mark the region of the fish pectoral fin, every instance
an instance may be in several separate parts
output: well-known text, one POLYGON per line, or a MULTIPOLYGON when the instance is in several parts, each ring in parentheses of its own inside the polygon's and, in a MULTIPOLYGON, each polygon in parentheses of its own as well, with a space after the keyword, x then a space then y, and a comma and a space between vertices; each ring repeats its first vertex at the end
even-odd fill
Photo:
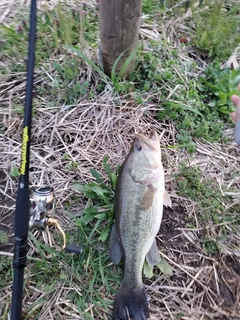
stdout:
POLYGON ((143 197, 143 198, 141 202, 141 207, 139 207, 143 210, 148 210, 153 204, 154 198, 157 191, 157 189, 153 187, 154 186, 150 184, 147 188, 143 197))
POLYGON ((112 228, 111 234, 110 237, 110 249, 109 249, 111 261, 112 261, 114 265, 117 265, 121 260, 123 254, 119 243, 116 231, 115 223, 112 228))
POLYGON ((165 189, 163 197, 163 205, 167 207, 171 207, 170 208, 172 207, 172 203, 171 199, 169 195, 166 191, 165 189))
POLYGON ((146 256, 146 260, 147 262, 150 266, 154 266, 158 265, 161 259, 160 255, 156 242, 156 240, 154 240, 154 241, 151 248, 147 254, 146 256))

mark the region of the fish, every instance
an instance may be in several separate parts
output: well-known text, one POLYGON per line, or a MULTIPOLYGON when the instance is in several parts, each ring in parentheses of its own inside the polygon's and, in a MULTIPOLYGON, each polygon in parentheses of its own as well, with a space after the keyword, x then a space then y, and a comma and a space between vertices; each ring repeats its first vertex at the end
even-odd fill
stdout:
POLYGON ((149 136, 138 133, 135 137, 132 143, 130 150, 120 168, 115 192, 114 203, 114 222, 110 236, 110 244, 109 249, 110 257, 114 265, 119 264, 123 257, 123 280, 115 297, 113 305, 112 320, 147 320, 149 316, 148 301, 142 278, 142 270, 145 259, 151 266, 156 265, 160 262, 160 257, 155 238, 160 228, 163 210, 163 205, 171 207, 171 198, 165 190, 164 172, 161 160, 161 152, 158 134, 156 131, 152 131, 149 136))

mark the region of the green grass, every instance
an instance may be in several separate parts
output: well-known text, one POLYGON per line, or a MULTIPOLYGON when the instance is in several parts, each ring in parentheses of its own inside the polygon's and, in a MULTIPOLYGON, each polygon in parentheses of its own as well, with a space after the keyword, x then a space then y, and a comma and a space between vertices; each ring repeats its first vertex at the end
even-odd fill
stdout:
MULTIPOLYGON (((52 289, 55 286, 61 281, 63 286, 77 288, 79 292, 84 292, 80 297, 78 292, 73 290, 69 293, 67 297, 77 308, 83 319, 93 319, 91 313, 83 311, 88 309, 90 304, 94 305, 93 313, 95 318, 102 319, 102 310, 109 310, 109 306, 112 305, 112 297, 116 292, 121 282, 122 272, 121 268, 116 268, 119 270, 112 273, 113 267, 108 253, 109 247, 108 243, 111 226, 113 222, 113 202, 114 190, 116 186, 117 175, 119 166, 113 171, 108 162, 108 157, 103 158, 103 167, 108 178, 107 181, 96 169, 91 169, 93 181, 88 184, 73 183, 73 189, 81 192, 86 198, 87 206, 81 218, 75 220, 75 224, 79 231, 69 232, 67 236, 68 243, 75 243, 83 245, 83 253, 78 256, 70 255, 66 253, 59 253, 42 244, 35 239, 33 239, 35 246, 40 253, 41 261, 33 258, 34 267, 36 280, 33 277, 32 281, 36 281, 37 287, 46 286, 44 298, 49 299, 49 295, 53 294, 52 289), (46 260, 44 251, 51 253, 51 259, 46 260), (53 282, 49 285, 49 278, 53 278, 53 282)), ((71 202, 77 201, 78 197, 75 195, 71 202)), ((30 308, 34 308, 33 304, 30 308)))
MULTIPOLYGON (((92 313, 88 311, 90 304, 94 306, 92 311, 95 319, 103 319, 103 309, 106 313, 112 303, 112 297, 116 292, 119 286, 121 280, 122 272, 120 268, 114 272, 108 253, 108 247, 106 243, 99 240, 99 230, 89 225, 79 229, 78 233, 74 232, 74 239, 70 239, 77 243, 82 244, 84 249, 82 255, 74 255, 51 248, 47 245, 45 245, 32 234, 29 234, 29 238, 36 248, 34 255, 28 255, 29 272, 26 274, 24 295, 29 298, 31 302, 27 310, 29 319, 38 319, 44 316, 45 309, 41 307, 44 305, 51 306, 52 302, 58 302, 63 304, 71 301, 71 305, 64 308, 65 311, 72 312, 71 306, 75 306, 79 314, 83 319, 92 320, 92 313), (63 287, 65 288, 58 300, 55 294, 61 292, 63 287)), ((7 288, 13 277, 12 259, 0 256, 1 285, 2 295, 9 290, 7 288)), ((57 242, 61 244, 61 236, 55 236, 57 242)), ((7 300, 11 303, 11 294, 7 300)), ((68 239, 70 234, 68 232, 68 239)))
MULTIPOLYGON (((108 162, 108 157, 103 158, 103 166, 107 180, 96 169, 91 169, 93 181, 88 184, 84 184, 74 183, 73 188, 81 192, 86 198, 87 207, 82 217, 75 220, 75 229, 67 232, 67 243, 75 243, 83 246, 83 253, 79 255, 73 255, 55 248, 43 243, 42 239, 29 232, 29 238, 34 248, 34 252, 28 255, 28 261, 30 268, 25 281, 25 295, 34 298, 27 310, 29 319, 38 319, 43 316, 46 311, 42 306, 45 305, 51 306, 51 301, 56 302, 56 292, 59 292, 63 286, 65 289, 59 300, 70 301, 72 306, 64 307, 65 312, 75 313, 70 307, 75 306, 82 318, 87 320, 98 319, 104 319, 103 310, 106 314, 112 304, 113 298, 120 284, 122 277, 122 271, 121 267, 114 268, 112 264, 108 253, 109 249, 108 241, 112 223, 113 223, 113 200, 119 166, 113 171, 108 162), (95 308, 90 308, 91 312, 88 310, 92 304, 95 308), (35 294, 38 289, 39 294, 35 294)), ((0 256, 1 286, 3 292, 7 291, 7 286, 13 277, 12 263, 11 259, 0 256)), ((52 235, 55 242, 60 246, 62 242, 61 235, 52 229, 52 235)), ((73 203, 78 201, 79 196, 73 192, 69 205, 69 211, 73 203)), ((1 242, 6 242, 6 235, 1 233, 1 242)), ((70 211, 65 213, 70 215, 70 211)), ((11 295, 8 300, 11 301, 11 295)))
POLYGON ((223 62, 231 55, 233 50, 239 45, 240 39, 240 26, 238 13, 240 8, 240 4, 234 1, 229 1, 229 3, 220 0, 214 1, 207 0, 209 1, 204 1, 208 8, 208 9, 203 8, 199 10, 193 10, 193 20, 194 18, 196 32, 194 33, 192 41, 195 46, 206 52, 209 58, 223 62))
MULTIPOLYGON (((124 69, 131 61, 127 62, 118 75, 116 71, 116 63, 109 78, 104 74, 98 62, 97 51, 99 38, 98 9, 84 4, 80 11, 58 5, 52 12, 45 11, 38 14, 36 53, 36 90, 34 100, 34 108, 67 105, 69 109, 81 99, 90 100, 99 96, 108 86, 113 98, 124 96, 123 102, 118 100, 119 105, 124 104, 127 99, 138 104, 153 103, 159 109, 156 113, 156 120, 160 123, 164 121, 173 123, 176 129, 177 145, 169 147, 186 149, 189 153, 195 151, 195 138, 210 141, 227 141, 223 134, 223 127, 233 127, 228 117, 233 108, 229 97, 235 92, 240 76, 240 70, 221 69, 219 62, 223 62, 235 48, 239 40, 239 15, 237 9, 238 4, 230 0, 231 8, 224 12, 223 2, 218 1, 207 9, 202 7, 193 7, 193 2, 174 1, 143 0, 144 23, 150 31, 156 28, 159 32, 159 37, 149 39, 142 36, 137 49, 136 69, 127 80, 123 75, 124 69), (190 38, 188 45, 193 46, 203 51, 207 56, 208 68, 186 54, 186 46, 171 38, 167 39, 162 37, 161 28, 170 20, 179 17, 186 13, 187 7, 193 8, 193 16, 183 21, 190 30, 185 36, 190 38)), ((79 219, 74 219, 75 229, 68 232, 67 237, 68 243, 82 244, 84 248, 83 255, 76 256, 47 247, 31 233, 29 238, 36 249, 28 258, 29 271, 25 280, 26 287, 25 294, 36 299, 29 304, 29 318, 34 319, 44 315, 43 305, 56 300, 56 291, 66 287, 62 297, 76 306, 83 319, 103 319, 103 310, 108 310, 121 281, 122 268, 113 268, 108 253, 108 241, 113 218, 113 200, 118 170, 112 170, 104 157, 103 164, 105 172, 104 178, 96 169, 91 169, 92 179, 88 184, 74 183, 72 194, 64 205, 67 214, 71 212, 71 207, 79 202, 80 197, 84 197, 86 204, 83 216, 79 219), (36 287, 39 291, 39 295, 34 297, 36 287), (89 308, 92 303, 94 308, 89 308)), ((203 250, 209 255, 221 253, 221 244, 229 233, 223 222, 231 224, 232 231, 240 222, 238 216, 239 209, 237 205, 226 210, 222 203, 229 204, 233 200, 229 197, 223 197, 214 178, 203 178, 198 168, 181 165, 176 181, 179 196, 190 198, 197 203, 196 214, 199 222, 204 231, 200 240, 203 250), (213 236, 209 230, 209 222, 217 226, 217 235, 213 236)), ((0 24, 0 82, 7 83, 13 81, 24 82, 28 42, 28 12, 21 14, 18 22, 6 25, 0 24)), ((4 292, 8 292, 13 273, 11 259, 0 256, 1 287, 4 292)), ((23 117, 24 94, 14 94, 12 114, 23 117)), ((71 160, 68 154, 64 154, 63 161, 66 168, 73 171, 77 171, 79 164, 71 160)), ((13 165, 10 175, 18 178, 18 169, 13 165)), ((53 233, 56 243, 62 243, 61 235, 53 233)), ((194 220, 190 216, 187 222, 188 226, 195 226, 194 220)), ((8 95, 0 107, 8 108, 8 95)), ((182 36, 181 32, 176 28, 176 38, 182 36)), ((4 315, 7 314, 9 306, 5 304, 4 315)), ((73 312, 71 308, 65 305, 66 311, 73 312)), ((203 6, 211 1, 202 1, 203 6)), ((10 295, 6 299, 10 304, 10 295)))
MULTIPOLYGON (((83 247, 83 253, 78 256, 70 255, 63 252, 59 253, 38 241, 32 236, 30 236, 36 247, 40 253, 40 258, 30 258, 34 265, 31 280, 36 283, 37 288, 44 286, 44 298, 47 302, 49 298, 54 293, 54 289, 61 281, 63 286, 70 288, 77 288, 77 290, 72 290, 67 294, 67 299, 71 299, 71 303, 76 306, 83 319, 93 319, 90 312, 85 312, 89 307, 90 303, 94 305, 93 313, 95 318, 102 319, 102 310, 109 310, 109 306, 112 305, 112 298, 121 282, 122 271, 113 272, 113 267, 108 252, 108 246, 109 236, 113 219, 113 202, 114 190, 116 185, 118 165, 116 171, 112 171, 106 156, 103 160, 103 167, 108 178, 107 181, 96 169, 90 169, 94 181, 86 184, 73 183, 73 189, 80 191, 86 198, 87 207, 84 211, 83 215, 80 219, 76 219, 75 224, 79 231, 77 232, 68 232, 67 237, 67 242, 81 244, 83 247), (51 254, 51 259, 46 259, 46 253, 51 254), (80 297, 78 292, 84 292, 80 297), (49 284, 49 278, 53 279, 49 284)), ((71 202, 77 201, 78 197, 75 195, 71 202)), ((37 301, 30 307, 32 308, 39 303, 37 301)), ((39 310, 38 316, 43 313, 39 310)))
MULTIPOLYGON (((46 73, 51 75, 47 81, 40 81, 37 85, 38 94, 53 104, 75 104, 78 98, 88 95, 92 95, 91 83, 80 70, 84 68, 85 62, 75 58, 65 52, 64 45, 80 45, 82 49, 86 43, 94 48, 96 44, 96 35, 98 28, 98 19, 95 11, 86 5, 84 8, 84 14, 58 5, 51 13, 46 10, 46 13, 38 13, 37 28, 36 54, 35 61, 35 69, 38 73, 39 77, 46 77, 46 73), (62 59, 56 59, 57 55, 62 56, 62 59)), ((20 79, 19 73, 26 71, 26 67, 28 44, 28 36, 29 30, 27 21, 28 17, 27 12, 18 25, 14 24, 9 26, 0 25, 0 35, 1 41, 0 52, 1 60, 4 65, 0 72, 0 79, 4 77, 13 80, 20 79)), ((19 101, 19 109, 24 103, 24 101, 19 101)))
MULTIPOLYGON (((238 4, 231 2, 228 9, 223 8, 223 2, 217 1, 213 6, 209 1, 203 2, 199 7, 193 6, 193 2, 189 1, 188 5, 193 11, 193 17, 187 20, 192 32, 189 36, 192 45, 202 50, 206 50, 212 61, 212 66, 203 71, 194 59, 184 62, 179 59, 179 54, 183 54, 184 44, 177 47, 164 39, 150 40, 143 45, 140 40, 137 55, 136 69, 127 80, 122 76, 126 67, 131 63, 130 58, 117 76, 115 69, 117 60, 110 77, 105 76, 95 58, 88 57, 84 50, 87 46, 96 52, 99 37, 98 20, 98 10, 85 4, 80 12, 64 8, 59 5, 51 12, 42 13, 38 15, 37 41, 36 48, 36 67, 39 73, 39 77, 45 78, 48 73, 47 81, 39 81, 36 88, 38 93, 46 103, 46 107, 54 105, 75 105, 79 99, 85 98, 90 99, 97 97, 106 86, 111 88, 113 96, 125 95, 134 100, 139 104, 144 101, 156 103, 161 107, 157 116, 160 121, 168 119, 174 122, 178 132, 176 136, 179 146, 187 148, 189 152, 194 152, 194 138, 202 138, 209 141, 226 141, 222 130, 228 116, 232 109, 230 96, 236 89, 236 85, 239 80, 239 71, 221 70, 218 61, 223 61, 234 50, 239 40, 238 4), (198 38, 206 32, 205 40, 198 38), (86 76, 86 68, 90 71, 91 76, 86 76), (206 25, 208 30, 203 31, 206 25), (56 60, 56 56, 62 57, 56 60)), ((25 60, 27 53, 28 27, 26 21, 27 17, 23 17, 19 25, 1 26, 0 32, 3 43, 0 48, 1 60, 5 63, 5 67, 1 70, 0 78, 12 73, 11 80, 19 78, 18 72, 24 72, 26 68, 25 60)), ((168 16, 173 18, 178 14, 184 14, 187 9, 185 2, 145 0, 142 5, 146 23, 158 25, 164 24, 168 16)), ((21 113, 23 102, 22 98, 15 107, 16 112, 21 113)))
MULTIPOLYGON (((54 249, 50 249, 39 243, 39 249, 42 254, 36 258, 30 257, 29 260, 32 266, 31 271, 31 275, 28 280, 32 282, 38 290, 44 291, 44 295, 32 303, 28 313, 35 319, 43 315, 44 310, 36 310, 35 305, 48 303, 50 299, 56 299, 54 296, 57 288, 65 287, 66 289, 61 299, 70 299, 72 305, 75 305, 80 315, 85 319, 92 319, 91 313, 86 312, 90 304, 94 304, 94 317, 101 319, 101 310, 108 310, 111 303, 110 296, 115 293, 114 287, 117 282, 119 284, 120 274, 111 272, 112 267, 109 262, 109 258, 106 249, 101 248, 97 239, 98 234, 92 233, 91 243, 85 238, 79 239, 83 245, 84 250, 82 255, 76 256, 62 252, 58 252, 54 249), (44 254, 51 252, 51 258, 45 259, 44 254), (102 299, 104 295, 106 298, 102 299)), ((28 295, 35 293, 28 289, 28 295)), ((85 234, 91 231, 85 228, 85 234)), ((71 312, 71 307, 65 309, 71 312)), ((38 245, 35 239, 35 244, 38 245)))
MULTIPOLYGON (((196 203, 195 212, 198 222, 198 226, 203 228, 203 238, 199 240, 203 245, 205 251, 209 254, 213 254, 220 253, 221 249, 220 242, 224 242, 229 234, 235 230, 235 228, 239 226, 240 222, 238 213, 239 211, 239 203, 229 207, 233 201, 231 196, 223 196, 216 179, 210 176, 203 177, 199 167, 193 166, 189 166, 184 163, 180 163, 179 172, 175 177, 178 193, 181 196, 188 197, 196 203), (220 225, 217 228, 217 236, 211 236, 209 226, 220 225), (228 223, 231 227, 231 229, 228 228, 228 223)), ((192 217, 188 217, 188 223, 195 225, 195 218, 191 216, 192 217)), ((238 192, 233 189, 232 191, 238 192)))

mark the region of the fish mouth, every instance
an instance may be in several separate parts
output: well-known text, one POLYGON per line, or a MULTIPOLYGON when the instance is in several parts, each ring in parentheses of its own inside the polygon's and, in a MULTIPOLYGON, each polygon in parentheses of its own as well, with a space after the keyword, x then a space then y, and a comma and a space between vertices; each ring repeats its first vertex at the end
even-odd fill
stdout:
POLYGON ((151 151, 157 151, 159 147, 159 142, 158 135, 156 131, 152 130, 149 136, 150 137, 145 136, 141 134, 140 133, 136 135, 135 140, 135 144, 143 144, 147 146, 151 151))

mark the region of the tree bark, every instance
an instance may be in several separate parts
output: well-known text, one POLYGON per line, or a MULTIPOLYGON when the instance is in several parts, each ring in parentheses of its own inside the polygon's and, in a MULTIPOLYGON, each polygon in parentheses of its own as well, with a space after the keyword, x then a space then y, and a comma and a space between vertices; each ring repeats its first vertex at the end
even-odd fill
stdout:
MULTIPOLYGON (((140 19, 142 3, 142 0, 99 0, 100 8, 100 20, 101 48, 102 61, 105 73, 110 74, 113 66, 118 57, 123 53, 123 55, 119 61, 116 68, 116 73, 118 73, 126 60, 136 48, 139 36, 140 19)), ((124 73, 125 75, 129 75, 133 71, 135 58, 133 59, 124 73)))

